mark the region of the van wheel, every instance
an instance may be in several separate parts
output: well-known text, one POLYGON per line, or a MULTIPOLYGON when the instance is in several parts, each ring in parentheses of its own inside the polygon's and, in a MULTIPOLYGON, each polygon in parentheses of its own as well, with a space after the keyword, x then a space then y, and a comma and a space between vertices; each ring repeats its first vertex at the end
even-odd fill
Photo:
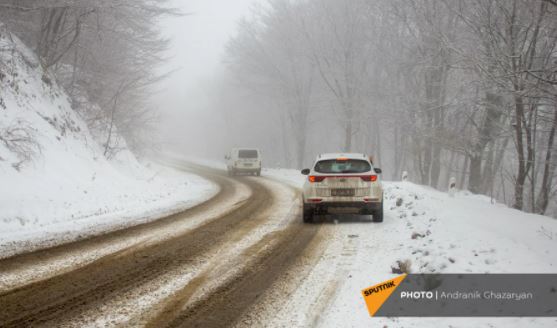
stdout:
POLYGON ((373 222, 377 222, 378 223, 383 222, 383 202, 381 202, 381 206, 380 209, 374 211, 373 214, 373 222))
POLYGON ((310 208, 304 204, 303 207, 303 222, 306 223, 313 223, 314 219, 314 210, 311 208, 310 208))

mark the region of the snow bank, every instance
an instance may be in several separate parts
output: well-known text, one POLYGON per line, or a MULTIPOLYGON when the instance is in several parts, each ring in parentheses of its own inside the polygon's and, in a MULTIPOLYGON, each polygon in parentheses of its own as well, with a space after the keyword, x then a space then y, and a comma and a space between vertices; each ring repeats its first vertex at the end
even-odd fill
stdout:
POLYGON ((36 56, 0 24, 0 257, 8 256, 20 251, 51 245, 97 233, 143 222, 183 209, 210 197, 217 188, 207 181, 195 176, 150 163, 148 168, 140 164, 129 150, 125 149, 109 162, 104 156, 101 148, 92 136, 83 120, 71 109, 70 101, 64 91, 56 84, 53 76, 42 68, 36 56))
MULTIPOLYGON (((277 324, 283 320, 292 320, 295 327, 312 322, 312 316, 318 317, 318 326, 329 327, 481 327, 555 327, 556 318, 370 318, 360 293, 363 289, 398 275, 392 272, 393 267, 398 268, 397 261, 408 262, 412 273, 557 273, 557 220, 543 216, 525 213, 491 201, 488 197, 459 192, 453 197, 430 188, 407 182, 383 182, 385 190, 385 218, 382 224, 372 224, 361 218, 348 219, 340 215, 332 215, 322 227, 330 232, 329 245, 318 264, 302 286, 297 287, 301 292, 291 296, 292 307, 277 315, 277 324), (306 297, 334 287, 334 295, 329 295, 316 313, 312 313, 315 301, 306 297)), ((294 170, 268 169, 263 171, 263 176, 278 179, 297 187, 302 187, 306 177, 294 170)))
MULTIPOLYGON (((523 212, 493 201, 488 197, 467 192, 459 192, 453 197, 446 193, 408 182, 384 182, 384 190, 386 223, 390 225, 394 222, 392 237, 392 242, 405 247, 405 251, 400 253, 400 258, 410 260, 415 271, 424 273, 435 272, 454 273, 471 272, 524 273, 557 272, 557 220, 549 217, 523 212)), ((265 176, 281 180, 296 187, 302 187, 306 178, 297 171, 282 169, 268 169, 263 171, 265 176)))

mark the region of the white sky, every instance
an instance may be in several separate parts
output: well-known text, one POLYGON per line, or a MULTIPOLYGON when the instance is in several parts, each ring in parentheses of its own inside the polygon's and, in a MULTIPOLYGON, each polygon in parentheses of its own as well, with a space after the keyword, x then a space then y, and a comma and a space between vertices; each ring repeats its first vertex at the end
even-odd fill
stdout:
POLYGON ((161 92, 155 98, 156 104, 164 107, 165 112, 169 111, 173 113, 188 111, 188 112, 201 110, 208 96, 204 87, 212 80, 220 68, 223 57, 225 45, 229 38, 235 34, 238 20, 249 13, 251 4, 258 0, 173 0, 173 6, 179 8, 183 11, 191 14, 181 17, 168 19, 162 23, 164 34, 173 41, 169 52, 170 60, 164 67, 164 71, 178 70, 160 85, 161 92))

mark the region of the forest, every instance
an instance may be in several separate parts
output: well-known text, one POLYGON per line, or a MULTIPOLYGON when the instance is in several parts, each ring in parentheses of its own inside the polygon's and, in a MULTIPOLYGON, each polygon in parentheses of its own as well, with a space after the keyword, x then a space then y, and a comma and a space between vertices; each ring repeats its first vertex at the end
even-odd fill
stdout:
MULTIPOLYGON (((377 165, 383 167, 386 179, 399 180, 404 171, 414 182, 445 190, 450 179, 455 177, 458 188, 490 196, 518 209, 541 214, 547 213, 557 194, 557 150, 555 138, 557 126, 557 4, 554 0, 273 0, 254 3, 250 14, 241 20, 222 55, 226 68, 210 86, 212 105, 226 122, 226 133, 212 131, 219 144, 249 142, 263 149, 270 165, 297 168, 308 166, 316 154, 328 151, 361 152, 371 154, 377 165)), ((169 42, 161 32, 157 23, 167 17, 184 15, 165 0, 1 0, 0 21, 39 55, 42 66, 52 72, 71 98, 71 105, 101 142, 107 159, 128 146, 138 154, 160 147, 160 110, 151 97, 171 71, 157 69, 164 62, 169 42)), ((2 70, 9 70, 9 63, 0 63, 2 70)))
POLYGON ((312 0, 300 1, 277 0, 253 8, 252 15, 240 22, 239 33, 228 43, 225 61, 229 69, 223 74, 228 82, 221 85, 221 107, 248 98, 252 104, 242 119, 234 121, 239 106, 227 110, 232 125, 238 130, 271 122, 262 134, 273 135, 267 142, 274 147, 273 160, 296 167, 307 165, 319 151, 341 150, 362 152, 372 154, 389 179, 398 180, 404 170, 414 182, 445 190, 451 177, 455 177, 459 188, 490 196, 521 210, 544 214, 557 193, 555 136, 557 125, 557 4, 550 0, 423 0, 312 0))

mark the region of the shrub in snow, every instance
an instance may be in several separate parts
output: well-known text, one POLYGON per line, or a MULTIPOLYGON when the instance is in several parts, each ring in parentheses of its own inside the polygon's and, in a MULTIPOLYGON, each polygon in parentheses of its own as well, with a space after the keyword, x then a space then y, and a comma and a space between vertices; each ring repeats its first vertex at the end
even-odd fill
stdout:
POLYGON ((395 266, 391 266, 391 269, 392 273, 397 274, 401 274, 405 273, 407 274, 411 272, 411 261, 407 259, 408 260, 401 261, 397 261, 395 266))
POLYGON ((425 237, 425 235, 420 233, 415 232, 413 233, 412 234, 411 239, 416 239, 425 237))
POLYGON ((18 159, 12 163, 12 167, 18 171, 21 169, 22 165, 29 161, 31 161, 41 150, 40 144, 36 140, 36 130, 27 123, 21 120, 17 120, 15 123, 1 128, 0 131, 0 141, 11 154, 15 156, 18 159))

